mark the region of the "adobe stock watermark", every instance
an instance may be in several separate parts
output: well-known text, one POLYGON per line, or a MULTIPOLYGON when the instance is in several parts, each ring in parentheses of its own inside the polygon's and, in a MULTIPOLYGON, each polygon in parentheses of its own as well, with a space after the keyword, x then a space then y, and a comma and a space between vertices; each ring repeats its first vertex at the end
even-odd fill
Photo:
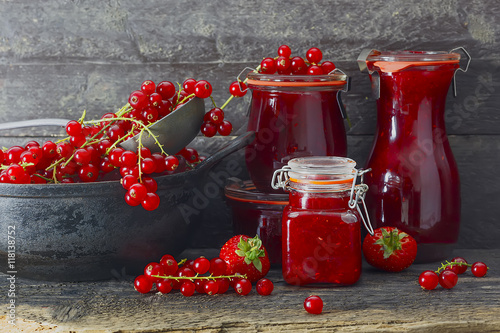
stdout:
POLYGON ((8 311, 7 318, 8 323, 12 325, 16 325, 16 276, 17 272, 16 267, 16 227, 13 225, 9 225, 7 228, 7 278, 6 278, 8 283, 7 294, 8 299, 7 308, 8 311))

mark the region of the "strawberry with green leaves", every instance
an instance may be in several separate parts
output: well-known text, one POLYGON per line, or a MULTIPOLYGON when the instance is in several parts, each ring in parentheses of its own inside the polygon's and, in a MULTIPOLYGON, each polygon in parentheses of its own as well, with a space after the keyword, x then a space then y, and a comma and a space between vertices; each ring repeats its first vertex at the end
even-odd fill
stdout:
POLYGON ((237 235, 228 240, 221 249, 219 257, 225 261, 227 266, 226 274, 231 275, 237 274, 246 275, 248 280, 255 282, 264 277, 268 272, 270 268, 270 262, 267 252, 258 236, 253 238, 243 235, 237 235))
POLYGON ((417 244, 414 238, 398 229, 393 227, 383 227, 375 230, 373 235, 367 235, 364 240, 362 247, 364 256, 367 262, 374 267, 391 272, 399 272, 409 267, 415 260, 417 252, 417 244))

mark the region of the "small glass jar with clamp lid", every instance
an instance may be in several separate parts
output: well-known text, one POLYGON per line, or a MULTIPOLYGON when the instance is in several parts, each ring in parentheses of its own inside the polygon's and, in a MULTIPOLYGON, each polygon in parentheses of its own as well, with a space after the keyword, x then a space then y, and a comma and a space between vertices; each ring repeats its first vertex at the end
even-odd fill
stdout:
POLYGON ((372 235, 373 231, 367 216, 363 198, 369 187, 362 182, 362 176, 366 171, 357 170, 355 161, 342 157, 323 156, 291 159, 286 166, 274 172, 272 183, 274 189, 282 188, 289 192, 289 204, 284 208, 282 220, 282 273, 286 282, 293 285, 324 284, 349 285, 358 281, 361 273, 361 221, 372 235), (358 203, 362 203, 365 212, 361 211, 358 203), (356 185, 358 176, 361 177, 360 183, 356 185))

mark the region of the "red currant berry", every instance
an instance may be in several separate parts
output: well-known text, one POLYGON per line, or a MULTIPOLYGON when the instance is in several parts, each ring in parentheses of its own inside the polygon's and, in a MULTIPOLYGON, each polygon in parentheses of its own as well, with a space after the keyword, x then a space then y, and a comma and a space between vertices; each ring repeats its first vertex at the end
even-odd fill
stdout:
POLYGON ((34 147, 40 147, 40 144, 36 141, 28 141, 25 145, 24 147, 26 151, 27 150, 34 147))
POLYGON ((451 260, 452 263, 456 262, 460 263, 464 263, 461 265, 452 265, 451 267, 453 271, 457 274, 462 274, 466 272, 468 267, 467 262, 464 258, 460 257, 456 257, 451 260))
POLYGON ((322 75, 323 73, 323 71, 320 66, 314 65, 312 65, 308 67, 307 74, 310 75, 322 75))
POLYGON ((273 74, 277 71, 275 59, 268 57, 262 60, 260 66, 261 64, 260 72, 266 74, 273 74))
POLYGON ((183 148, 178 154, 185 158, 188 163, 195 163, 199 162, 199 155, 197 151, 195 149, 191 148, 183 148))
POLYGON ((11 183, 13 183, 20 184, 25 182, 27 175, 23 167, 18 164, 12 164, 12 165, 8 167, 6 173, 11 183))
POLYGON ((217 125, 221 124, 224 119, 224 112, 222 109, 218 108, 214 108, 205 114, 204 119, 205 122, 209 121, 216 125, 217 125))
POLYGON ((209 271, 210 266, 210 262, 207 258, 203 257, 199 257, 201 258, 198 258, 194 261, 193 266, 194 271, 199 274, 204 274, 209 271))
POLYGON ((140 152, 141 159, 142 158, 147 158, 152 156, 152 154, 149 148, 146 147, 142 147, 139 152, 140 152))
POLYGON ((117 167, 121 167, 121 156, 125 150, 122 148, 113 148, 109 154, 110 162, 117 167))
POLYGON ((298 57, 293 57, 291 61, 291 65, 292 74, 297 75, 303 75, 307 74, 307 66, 303 58, 296 56, 298 57))
POLYGON ((160 94, 162 96, 163 100, 167 100, 173 97, 175 94, 176 89, 174 84, 172 82, 168 81, 163 81, 158 84, 156 88, 156 92, 160 94))
POLYGON ((158 118, 158 110, 154 107, 148 107, 144 109, 141 114, 142 118, 147 123, 155 123, 158 118))
POLYGON ((164 269, 163 271, 163 266, 156 262, 151 262, 145 267, 144 271, 144 275, 148 277, 152 282, 158 282, 163 280, 162 278, 152 277, 155 276, 165 276, 164 269))
POLYGON ((334 63, 330 61, 326 61, 321 64, 321 68, 324 75, 331 73, 336 67, 334 63))
POLYGON ((173 275, 177 272, 178 268, 178 264, 177 262, 172 256, 168 255, 164 255, 160 260, 160 264, 163 266, 165 275, 169 276, 173 275))
POLYGON ((172 109, 172 103, 168 100, 162 100, 162 101, 157 109, 158 109, 158 115, 159 119, 162 118, 171 113, 172 109))
POLYGON ((171 292, 172 288, 172 283, 170 280, 164 279, 160 279, 163 281, 156 282, 156 286, 157 290, 163 294, 167 294, 171 292))
POLYGON ((75 136, 71 136, 69 141, 72 146, 78 148, 79 148, 85 144, 86 142, 86 138, 83 134, 81 135, 75 136))
POLYGON ((218 294, 224 294, 229 289, 230 285, 229 279, 225 278, 221 278, 216 280, 218 286, 217 291, 218 294))
POLYGON ((134 109, 141 110, 148 104, 148 99, 146 95, 142 91, 138 91, 138 90, 131 93, 128 100, 129 103, 134 109))
POLYGON ((138 158, 136 153, 131 151, 125 151, 121 154, 120 159, 120 164, 121 166, 125 166, 130 168, 135 166, 137 163, 138 158))
POLYGON ((262 278, 257 282, 256 287, 257 292, 261 295, 266 296, 271 294, 274 288, 274 286, 273 282, 266 278, 262 278))
POLYGON ((127 193, 125 195, 125 201, 128 205, 133 207, 137 206, 141 204, 141 201, 137 200, 131 196, 129 192, 127 190, 127 193))
POLYGON ((419 275, 419 283, 422 288, 428 290, 432 290, 436 288, 439 282, 439 278, 437 274, 434 271, 430 270, 426 270, 419 275))
POLYGON ((291 60, 287 57, 280 56, 276 61, 276 65, 278 73, 287 75, 291 73, 292 72, 291 67, 291 60))
POLYGON ((165 157, 165 169, 168 171, 174 171, 179 165, 179 160, 176 156, 172 155, 165 157))
POLYGON ((289 46, 287 45, 281 45, 278 49, 278 55, 281 56, 288 58, 291 56, 291 50, 289 46))
POLYGON ((100 170, 104 173, 108 173, 112 171, 116 168, 110 161, 108 156, 106 156, 102 158, 100 165, 100 170))
POLYGON ((214 137, 217 132, 218 127, 215 125, 210 121, 205 121, 202 125, 200 130, 202 134, 206 137, 214 137))
POLYGON ((204 99, 210 97, 212 93, 212 87, 210 83, 205 80, 201 80, 196 83, 196 84, 194 88, 194 92, 196 97, 204 99))
POLYGON ((155 193, 157 190, 158 186, 156 180, 150 177, 145 176, 143 177, 142 178, 142 183, 146 186, 148 193, 155 193))
POLYGON ((218 286, 217 282, 213 280, 208 280, 210 281, 205 282, 204 286, 204 290, 206 294, 211 295, 215 295, 218 291, 218 286))
POLYGON ((134 286, 135 290, 143 294, 147 293, 152 289, 153 283, 148 277, 144 275, 139 275, 141 276, 136 277, 134 281, 134 286))
POLYGON ((147 189, 144 184, 139 183, 135 183, 137 184, 133 184, 129 189, 128 192, 132 198, 140 202, 145 199, 148 192, 147 193, 147 189))
POLYGON ((149 97, 149 99, 150 105, 156 108, 159 108, 161 105, 163 99, 161 95, 158 93, 152 93, 149 97))
POLYGON ((154 82, 150 80, 147 80, 143 82, 141 86, 141 90, 144 94, 148 96, 155 92, 156 86, 154 82))
POLYGON ((128 190, 133 185, 137 183, 138 183, 138 179, 132 175, 124 175, 120 182, 124 189, 128 190))
MULTIPOLYGON (((26 150, 22 147, 18 146, 13 146, 8 149, 5 153, 4 158, 6 163, 4 164, 16 164, 20 163, 21 159, 21 154, 26 150)), ((61 156, 64 157, 69 157, 70 154, 71 156, 72 150, 71 153, 67 156, 61 156)))
POLYGON ((160 199, 158 195, 155 193, 147 193, 146 196, 142 202, 142 206, 145 210, 150 211, 152 211, 158 208, 160 203, 160 199))
POLYGON ((79 178, 84 182, 95 182, 97 179, 99 175, 99 169, 98 167, 91 164, 87 164, 82 166, 79 171, 79 178))
POLYGON ((321 314, 323 309, 323 303, 322 299, 318 296, 314 295, 307 297, 304 302, 304 307, 307 312, 313 314, 321 314))
POLYGON ((80 149, 76 149, 74 153, 74 158, 75 162, 81 165, 85 165, 90 163, 91 161, 91 152, 84 148, 78 148, 80 149))
POLYGON ((181 294, 185 296, 185 297, 189 297, 193 295, 195 291, 195 284, 192 282, 188 280, 186 281, 184 281, 181 286, 180 289, 181 294))
POLYGON ((73 136, 82 135, 82 125, 78 122, 74 120, 72 120, 68 122, 65 129, 67 134, 70 136, 73 136))
POLYGON ((210 267, 209 272, 214 276, 221 276, 226 275, 227 266, 226 262, 218 257, 217 257, 210 260, 210 267))
POLYGON ((240 295, 248 295, 250 292, 252 288, 251 282, 248 280, 244 278, 241 278, 235 283, 234 288, 237 294, 238 293, 240 295))
POLYGON ((446 270, 445 270, 439 274, 439 283, 442 287, 446 289, 450 289, 452 288, 456 285, 458 281, 458 277, 456 273, 452 271, 446 270))
POLYGON ((50 159, 54 158, 57 154, 57 146, 54 142, 50 141, 48 141, 44 143, 42 147, 43 153, 43 157, 49 159, 50 159))
POLYGON ((21 162, 26 163, 31 163, 34 165, 35 165, 39 162, 40 158, 36 153, 33 153, 29 150, 27 150, 23 152, 20 157, 21 157, 21 162))
POLYGON ((202 279, 198 279, 194 281, 195 285, 195 288, 198 293, 203 294, 205 293, 205 285, 206 281, 202 279))
POLYGON ((310 63, 314 64, 318 64, 322 60, 323 54, 322 56, 322 52, 319 48, 313 47, 308 50, 306 54, 306 57, 310 63))
POLYGON ((146 174, 150 174, 155 172, 156 169, 156 165, 154 159, 151 157, 147 157, 149 158, 144 158, 141 162, 141 171, 146 174))
POLYGON ((218 133, 223 136, 228 136, 232 131, 232 124, 228 121, 224 120, 219 126, 218 129, 218 133))
POLYGON ((185 80, 182 85, 183 90, 185 91, 187 95, 191 95, 191 94, 195 93, 195 86, 197 82, 196 80, 192 78, 189 78, 185 80))
POLYGON ((482 262, 476 262, 472 264, 471 269, 472 272, 474 276, 478 277, 482 277, 485 276, 488 270, 488 268, 486 264, 482 262))
POLYGON ((245 83, 240 81, 235 81, 230 84, 229 89, 230 94, 235 97, 242 97, 246 94, 247 90, 247 87, 245 83))

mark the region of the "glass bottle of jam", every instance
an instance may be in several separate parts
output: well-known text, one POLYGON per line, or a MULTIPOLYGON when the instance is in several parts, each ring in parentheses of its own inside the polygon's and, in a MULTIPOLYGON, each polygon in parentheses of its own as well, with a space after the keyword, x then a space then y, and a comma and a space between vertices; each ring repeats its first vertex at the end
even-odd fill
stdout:
POLYGON ((366 174, 366 182, 370 187, 367 197, 367 204, 374 227, 394 226, 413 236, 418 244, 417 262, 428 262, 441 260, 449 257, 454 245, 458 241, 460 218, 460 186, 458 169, 446 133, 444 117, 446 96, 455 73, 460 67, 460 53, 411 51, 395 52, 381 52, 372 50, 359 57, 360 69, 368 68, 377 105, 377 124, 374 142, 366 167, 372 170, 366 174))
POLYGON ((350 285, 358 281, 361 273, 361 220, 369 231, 374 232, 364 218, 357 201, 362 200, 367 189, 366 184, 355 184, 357 176, 361 174, 355 168, 356 163, 351 159, 340 157, 322 156, 291 159, 286 166, 273 174, 273 189, 282 188, 289 191, 289 204, 284 208, 282 222, 282 273, 286 282, 293 285, 323 284, 350 285))
POLYGON ((348 77, 340 71, 338 73, 323 75, 269 75, 253 72, 247 75, 248 85, 252 92, 252 99, 249 111, 248 130, 257 132, 255 141, 246 147, 246 164, 251 178, 258 190, 265 192, 272 192, 271 181, 274 170, 279 169, 291 159, 306 156, 346 156, 347 152, 346 133, 343 119, 342 104, 339 97, 341 91, 347 91, 348 83, 348 77))

